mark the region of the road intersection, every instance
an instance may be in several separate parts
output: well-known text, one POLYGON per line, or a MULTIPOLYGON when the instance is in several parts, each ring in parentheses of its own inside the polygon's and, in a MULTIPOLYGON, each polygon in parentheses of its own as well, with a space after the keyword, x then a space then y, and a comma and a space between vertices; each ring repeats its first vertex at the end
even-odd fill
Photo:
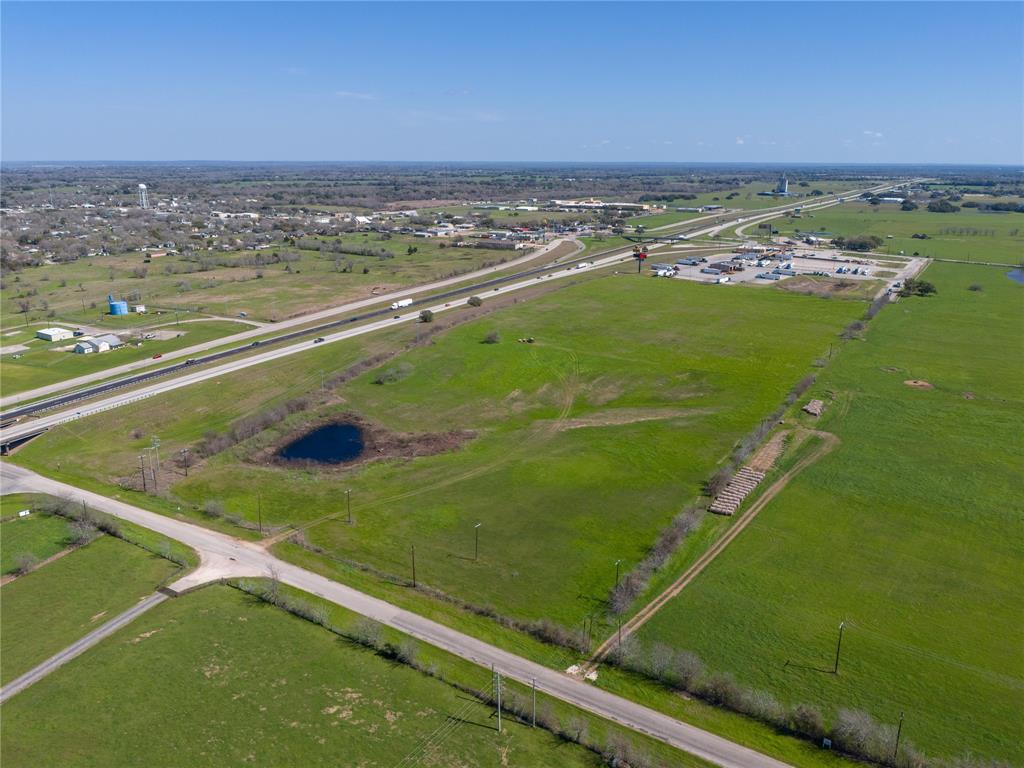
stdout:
MULTIPOLYGON (((525 685, 536 683, 537 690, 642 733, 724 768, 784 768, 787 764, 565 674, 519 656, 278 558, 257 543, 245 541, 44 477, 26 469, 2 461, 0 465, 0 482, 4 493, 44 493, 74 501, 151 530, 193 548, 200 556, 200 567, 167 587, 170 592, 181 593, 229 578, 268 577, 351 610, 474 663, 490 668, 525 685)), ((0 702, 52 672, 141 613, 142 609, 114 619, 123 622, 94 638, 85 638, 17 680, 18 690, 0 690, 0 702)), ((160 603, 154 598, 145 606, 146 610, 160 603)))

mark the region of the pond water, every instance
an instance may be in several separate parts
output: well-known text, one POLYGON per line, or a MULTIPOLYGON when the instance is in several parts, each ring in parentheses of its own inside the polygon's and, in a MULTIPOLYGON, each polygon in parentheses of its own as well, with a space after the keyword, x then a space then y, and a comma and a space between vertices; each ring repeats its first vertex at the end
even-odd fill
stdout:
POLYGON ((339 464, 354 460, 363 453, 364 445, 362 430, 356 424, 336 423, 320 427, 290 443, 278 451, 278 457, 290 460, 304 460, 332 464, 339 464))
POLYGON ((1007 273, 1007 275, 1010 279, 1020 283, 1024 284, 1024 270, 1020 269, 1016 269, 1007 273))

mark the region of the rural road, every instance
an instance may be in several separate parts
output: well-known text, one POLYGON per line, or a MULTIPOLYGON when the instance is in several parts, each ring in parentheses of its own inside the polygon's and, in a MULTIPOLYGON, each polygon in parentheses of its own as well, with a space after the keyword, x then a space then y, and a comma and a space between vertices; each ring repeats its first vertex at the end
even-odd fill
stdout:
MULTIPOLYGON (((201 565, 195 572, 170 585, 169 590, 180 591, 223 578, 236 577, 271 576, 288 585, 307 592, 403 632, 419 640, 485 667, 493 666, 499 673, 528 686, 534 681, 540 691, 725 768, 785 768, 787 764, 569 676, 506 651, 277 558, 255 543, 241 541, 224 534, 165 516, 47 478, 23 468, 0 461, 0 484, 4 493, 27 492, 44 493, 67 498, 144 527, 188 545, 200 554, 201 565)), ((21 684, 20 691, 62 664, 60 654, 29 674, 34 676, 21 684)), ((4 700, 17 693, 4 689, 2 696, 4 700)), ((64 652, 74 656, 76 643, 64 652)), ((78 641, 89 647, 89 637, 78 641)), ((96 631, 105 631, 111 622, 96 631)))
MULTIPOLYGON (((165 363, 177 359, 186 359, 208 350, 265 335, 269 332, 286 330, 372 306, 388 304, 399 299, 473 280, 515 267, 544 256, 565 242, 575 242, 565 238, 556 238, 539 250, 501 264, 429 283, 411 286, 397 291, 350 302, 326 309, 272 323, 257 322, 245 319, 214 316, 190 319, 181 322, 198 322, 210 320, 229 320, 256 326, 247 330, 163 354, 161 361, 165 363)), ((62 392, 145 368, 154 366, 154 360, 147 358, 0 398, 0 409, 52 394, 62 392)), ((109 329, 98 329, 96 333, 110 333, 109 329)), ((165 328, 174 322, 156 327, 165 328)))
POLYGON ((15 695, 78 656, 102 640, 129 623, 142 613, 168 599, 166 595, 158 592, 148 596, 129 609, 94 630, 33 669, 10 682, 0 690, 0 705, 15 695))

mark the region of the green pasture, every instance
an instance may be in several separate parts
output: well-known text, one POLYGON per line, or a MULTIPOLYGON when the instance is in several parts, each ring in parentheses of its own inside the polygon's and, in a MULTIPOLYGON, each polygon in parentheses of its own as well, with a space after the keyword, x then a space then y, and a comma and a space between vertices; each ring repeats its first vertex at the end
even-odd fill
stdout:
POLYGON ((679 509, 699 495, 701 484, 738 439, 773 409, 842 328, 862 310, 862 304, 751 290, 716 292, 706 286, 655 281, 624 275, 581 284, 459 327, 342 387, 343 402, 313 414, 323 418, 353 413, 385 429, 404 434, 468 432, 459 448, 411 460, 380 461, 346 470, 289 469, 248 461, 245 454, 301 427, 301 420, 255 438, 251 445, 218 456, 171 490, 189 506, 218 498, 230 512, 255 521, 258 502, 269 525, 302 524, 335 515, 307 530, 312 541, 332 554, 405 577, 409 571, 409 546, 416 544, 421 580, 474 603, 527 619, 549 618, 574 628, 590 613, 603 611, 603 601, 614 577, 614 561, 637 562, 656 534, 679 509), (355 525, 342 513, 347 489, 352 489, 355 525), (375 384, 382 372, 405 371, 393 384, 375 384), (479 558, 475 559, 475 524, 481 523, 479 558), (491 331, 499 333, 499 344, 482 343, 491 331), (533 335, 534 345, 515 341, 533 335))
POLYGON ((122 540, 103 535, 90 543, 38 569, 20 577, 0 588, 0 656, 2 660, 0 679, 5 683, 21 675, 150 594, 178 569, 173 563, 122 540))
MULTIPOLYGON (((269 765, 335 766, 339 764, 367 766, 423 765, 470 766, 596 766, 601 763, 595 754, 505 717, 499 735, 493 709, 440 680, 382 658, 371 651, 228 587, 218 586, 159 605, 81 657, 15 697, 3 707, 2 747, 6 766, 60 765, 65 766, 238 765, 253 761, 269 765)), ((471 684, 487 686, 488 674, 478 668, 471 684)), ((349 614, 343 621, 350 626, 356 619, 349 614)))
POLYGON ((835 451, 799 475, 694 583, 642 628, 640 638, 698 652, 711 669, 734 673, 742 683, 769 691, 783 701, 820 705, 831 719, 840 707, 863 709, 891 724, 905 711, 904 736, 930 755, 956 756, 966 753, 1016 762, 1024 758, 1020 713, 1024 704, 1024 660, 1018 636, 1024 618, 1020 503, 1024 366, 1018 353, 1022 289, 997 268, 935 264, 922 276, 937 285, 937 297, 904 299, 884 310, 871 324, 863 340, 847 344, 810 395, 825 399, 828 410, 815 427, 832 432, 843 441, 835 451), (846 621, 839 674, 832 674, 840 621, 846 621), (927 381, 930 389, 907 386, 913 380, 927 381))
POLYGON ((64 549, 68 540, 68 527, 65 519, 40 513, 37 508, 38 495, 18 493, 0 496, 0 574, 6 575, 14 571, 22 556, 30 556, 37 561, 42 561, 64 549), (25 517, 17 517, 18 513, 27 509, 31 513, 25 517))
POLYGON ((824 233, 830 236, 876 235, 884 240, 879 252, 897 254, 902 251, 909 257, 916 252, 926 257, 1014 265, 1024 260, 1024 213, 986 212, 965 208, 955 213, 931 213, 923 206, 914 211, 901 211, 899 204, 882 204, 875 206, 863 203, 845 203, 819 212, 807 212, 799 219, 780 218, 774 221, 776 228, 784 235, 793 235, 798 231, 824 233), (913 239, 912 234, 926 234, 928 239, 913 239))

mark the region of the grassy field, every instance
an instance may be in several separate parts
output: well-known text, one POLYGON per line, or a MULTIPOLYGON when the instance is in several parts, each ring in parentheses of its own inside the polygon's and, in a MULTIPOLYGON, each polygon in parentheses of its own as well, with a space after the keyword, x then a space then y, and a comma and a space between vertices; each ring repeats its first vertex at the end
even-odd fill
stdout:
POLYGON ((794 234, 797 230, 848 236, 875 235, 884 239, 879 251, 897 254, 902 250, 909 256, 916 252, 928 257, 1017 265, 1024 257, 1024 215, 1017 213, 987 213, 965 208, 955 213, 932 213, 922 207, 915 211, 903 212, 897 203, 875 206, 859 203, 847 203, 816 213, 808 213, 799 219, 779 218, 773 222, 782 235, 794 234), (911 238, 912 234, 927 234, 930 239, 923 240, 911 238))
POLYGON ((743 683, 771 691, 783 701, 819 704, 831 718, 839 707, 863 709, 890 724, 905 710, 904 736, 929 754, 958 755, 966 752, 1018 762, 1024 758, 1020 713, 1024 704, 1024 658, 1018 641, 1022 619, 1021 521, 1018 502, 1024 493, 1019 472, 1024 366, 1013 350, 1019 348, 1022 289, 997 268, 936 264, 923 275, 938 286, 937 297, 906 299, 888 308, 873 321, 864 340, 848 344, 814 390, 830 404, 817 427, 835 433, 843 442, 834 452, 796 478, 704 574, 641 630, 644 643, 659 641, 698 652, 712 669, 734 672, 743 683), (840 675, 831 674, 839 622, 846 620, 840 675), (907 387, 907 380, 927 380, 932 389, 907 387))
MULTIPOLYGON (((2 360, 3 372, 2 391, 7 395, 92 373, 219 338, 248 329, 249 325, 228 321, 189 322, 175 325, 172 320, 169 325, 162 327, 161 331, 175 334, 174 338, 143 340, 137 346, 131 343, 105 353, 75 354, 67 347, 74 345, 74 339, 50 344, 41 340, 27 340, 22 342, 28 349, 19 353, 18 360, 7 354, 2 360)), ((5 343, 13 343, 5 338, 5 343)))
POLYGON ((0 621, 4 629, 0 635, 1 681, 5 683, 24 673, 146 596, 177 570, 174 564, 129 543, 104 535, 85 546, 5 585, 0 592, 0 621))
MULTIPOLYGON (((43 321, 51 310, 56 316, 53 322, 84 323, 118 329, 128 322, 146 322, 133 315, 126 319, 105 317, 107 294, 128 296, 138 291, 140 301, 152 308, 188 310, 229 317, 245 312, 254 319, 272 321, 371 295, 372 288, 395 289, 455 273, 469 271, 510 256, 508 252, 466 247, 442 247, 439 241, 397 235, 385 240, 376 234, 354 233, 341 237, 346 246, 389 250, 394 258, 303 250, 288 246, 256 252, 200 252, 191 259, 171 254, 144 264, 145 254, 135 253, 87 258, 72 263, 25 268, 4 279, 0 297, 0 320, 5 328, 20 326, 25 321, 43 321), (298 261, 247 267, 240 260, 257 255, 268 257, 276 251, 298 254, 298 261), (32 307, 27 314, 21 312, 21 301, 28 301, 32 307), (350 264, 351 272, 342 271, 350 264)), ((338 238, 322 238, 326 246, 338 238)))
POLYGON ((628 218, 627 223, 631 225, 641 225, 649 229, 685 221, 705 214, 693 212, 679 212, 675 208, 700 207, 711 205, 720 205, 727 209, 759 210, 805 199, 809 202, 815 201, 816 197, 804 197, 813 189, 821 190, 825 195, 857 188, 865 182, 839 181, 810 182, 808 187, 801 187, 792 180, 789 187, 794 196, 783 198, 757 194, 761 192, 773 191, 775 184, 766 182, 751 182, 738 188, 698 194, 694 200, 680 199, 669 201, 659 201, 659 205, 666 205, 667 211, 628 218))
MULTIPOLYGON (((5 766, 59 765, 68 766, 236 765, 254 761, 261 765, 458 766, 598 766, 597 755, 505 718, 502 734, 497 733, 493 709, 423 673, 389 661, 324 630, 227 587, 212 587, 157 607, 74 662, 4 704, 2 745, 5 766)), ((487 685, 487 674, 481 669, 473 683, 487 685)))
MULTIPOLYGON (((416 543, 421 580, 473 602, 524 618, 549 617, 572 628, 601 607, 614 576, 614 561, 637 562, 661 526, 699 493, 701 484, 738 439, 774 408, 844 325, 861 313, 864 304, 754 290, 715 291, 713 287, 619 275, 577 285, 459 327, 383 366, 410 371, 393 384, 376 385, 373 370, 340 389, 342 401, 302 419, 353 412, 386 429, 401 433, 441 433, 462 429, 475 435, 459 449, 417 459, 376 462, 345 470, 293 470, 248 461, 250 449, 275 438, 274 429, 235 450, 220 455, 171 487, 185 511, 212 498, 222 501, 229 513, 256 521, 258 489, 266 524, 305 523, 343 508, 346 489, 351 488, 357 525, 331 520, 310 528, 309 538, 332 553, 406 576, 410 543, 416 543), (480 559, 473 561, 474 526, 482 522, 480 559), (491 330, 502 336, 499 344, 480 343, 491 330), (538 339, 532 346, 514 341, 528 334, 538 339)), ((340 345, 262 369, 258 393, 247 373, 77 422, 27 445, 17 459, 49 472, 59 456, 64 476, 76 483, 102 487, 98 480, 132 474, 139 449, 158 430, 167 455, 266 401, 278 381, 296 394, 317 388, 320 357, 359 359, 358 345, 340 345)))
POLYGON ((0 574, 6 575, 12 572, 23 555, 30 555, 40 562, 59 552, 67 546, 68 535, 67 522, 63 518, 41 514, 37 511, 24 518, 15 517, 22 510, 34 510, 40 497, 35 494, 7 494, 0 497, 0 518, 5 518, 0 525, 0 574))

